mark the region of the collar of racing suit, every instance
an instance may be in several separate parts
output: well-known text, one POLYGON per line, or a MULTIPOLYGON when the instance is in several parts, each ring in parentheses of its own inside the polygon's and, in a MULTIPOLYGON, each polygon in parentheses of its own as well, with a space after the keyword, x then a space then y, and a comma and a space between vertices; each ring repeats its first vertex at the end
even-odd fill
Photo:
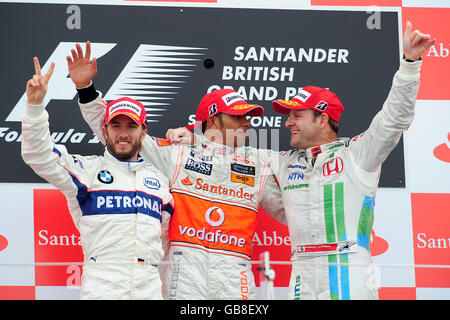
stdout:
POLYGON ((142 167, 144 163, 145 163, 143 158, 139 155, 138 156, 138 160, 136 161, 123 161, 118 159, 109 151, 108 147, 105 147, 105 151, 104 154, 105 158, 106 158, 117 166, 127 171, 136 171, 142 167))
POLYGON ((304 150, 306 159, 308 160, 317 158, 318 155, 323 152, 328 152, 334 150, 332 149, 337 149, 347 144, 349 140, 348 138, 339 138, 338 140, 334 141, 328 143, 313 147, 304 150))
POLYGON ((202 133, 201 135, 195 134, 195 141, 194 148, 199 149, 203 149, 207 152, 211 152, 215 154, 219 153, 222 155, 230 155, 241 152, 242 151, 247 151, 252 148, 248 146, 236 147, 238 148, 234 147, 223 144, 217 143, 210 140, 205 136, 202 133))

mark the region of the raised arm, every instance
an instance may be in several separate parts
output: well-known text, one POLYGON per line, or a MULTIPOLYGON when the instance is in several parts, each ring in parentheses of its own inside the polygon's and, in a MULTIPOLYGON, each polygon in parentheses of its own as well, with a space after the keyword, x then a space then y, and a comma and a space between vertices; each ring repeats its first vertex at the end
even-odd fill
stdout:
MULTIPOLYGON (((77 194, 77 189, 73 182, 69 172, 76 172, 75 161, 73 157, 69 154, 64 146, 55 144, 51 139, 49 129, 48 114, 44 107, 43 103, 47 90, 49 81, 54 69, 54 63, 52 63, 50 68, 46 75, 42 74, 38 59, 34 57, 35 75, 28 81, 26 86, 27 102, 27 107, 22 119, 22 138, 21 151, 23 160, 40 176, 59 189, 67 196, 75 199, 77 194)), ((76 225, 79 221, 74 217, 76 225)))
POLYGON ((411 33, 412 25, 408 20, 403 39, 404 57, 400 62, 399 70, 395 73, 391 89, 381 111, 379 111, 372 121, 368 129, 361 135, 351 140, 350 145, 355 162, 360 168, 367 172, 377 172, 389 154, 399 142, 402 132, 408 129, 414 117, 414 109, 420 81, 420 75, 421 57, 429 47, 435 43, 436 39, 431 39, 430 35, 421 33, 418 29, 411 33))

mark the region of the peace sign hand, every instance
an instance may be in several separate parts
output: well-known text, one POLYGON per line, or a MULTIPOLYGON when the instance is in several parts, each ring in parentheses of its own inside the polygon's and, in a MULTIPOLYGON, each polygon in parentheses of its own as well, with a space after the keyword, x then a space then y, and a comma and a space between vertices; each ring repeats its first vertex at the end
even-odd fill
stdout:
POLYGON ((26 88, 26 93, 28 98, 27 103, 33 105, 39 105, 43 104, 45 96, 47 92, 48 87, 48 83, 53 72, 55 67, 55 63, 53 61, 48 71, 45 75, 42 75, 41 69, 38 58, 34 56, 33 61, 34 61, 35 73, 31 79, 27 81, 26 88))
POLYGON ((77 88, 87 87, 97 72, 97 62, 95 57, 91 62, 90 58, 91 52, 91 45, 88 40, 86 43, 86 52, 83 56, 83 51, 79 43, 76 44, 76 51, 73 49, 71 50, 72 58, 69 56, 66 57, 68 64, 69 75, 77 88))

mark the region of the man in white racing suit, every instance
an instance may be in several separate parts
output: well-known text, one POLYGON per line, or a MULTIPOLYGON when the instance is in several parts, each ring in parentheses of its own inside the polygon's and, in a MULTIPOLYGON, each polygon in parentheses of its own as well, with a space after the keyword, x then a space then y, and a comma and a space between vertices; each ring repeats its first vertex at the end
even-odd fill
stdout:
MULTIPOLYGON (((246 132, 250 125, 245 116, 261 115, 264 109, 260 106, 249 104, 233 90, 225 89, 214 91, 206 95, 201 101, 196 115, 197 125, 204 125, 206 135, 199 135, 192 146, 181 144, 176 145, 165 139, 146 137, 143 142, 141 153, 144 158, 150 161, 169 178, 171 191, 177 208, 172 217, 169 231, 170 249, 168 257, 169 265, 163 272, 164 298, 169 299, 256 299, 256 290, 251 265, 252 241, 256 228, 258 207, 285 224, 284 210, 282 206, 280 192, 270 167, 259 155, 254 148, 244 147, 246 132)), ((101 93, 95 90, 91 81, 96 72, 92 62, 82 52, 81 47, 77 44, 77 67, 69 67, 70 75, 78 90, 83 116, 100 140, 104 143, 103 135, 100 129, 104 111, 101 93)))
POLYGON ((27 83, 26 91, 28 97, 26 110, 22 120, 22 156, 25 162, 38 174, 60 190, 67 199, 69 210, 74 222, 80 233, 84 262, 80 299, 162 299, 162 285, 157 266, 164 254, 162 242, 167 240, 167 231, 171 214, 173 210, 173 199, 169 190, 168 179, 152 165, 144 162, 137 152, 147 132, 145 120, 147 116, 143 105, 132 99, 124 98, 111 102, 105 109, 107 113, 103 129, 107 143, 104 156, 85 156, 69 154, 65 146, 56 144, 51 139, 49 129, 48 114, 43 105, 48 83, 54 68, 54 63, 47 74, 42 75, 38 59, 34 58, 36 74, 27 83))
POLYGON ((403 131, 407 130, 413 119, 415 102, 419 86, 421 56, 434 42, 429 35, 424 35, 417 31, 411 33, 411 25, 408 21, 404 39, 405 56, 400 62, 400 66, 394 77, 391 90, 381 110, 364 133, 351 139, 338 139, 335 130, 343 107, 337 96, 329 90, 311 86, 304 88, 290 101, 277 100, 272 103, 276 112, 289 115, 285 125, 291 132, 291 146, 297 149, 281 154, 279 169, 276 173, 282 193, 292 245, 292 270, 289 292, 290 299, 378 299, 378 294, 373 277, 374 273, 370 251, 370 239, 374 214, 375 195, 377 190, 382 163, 397 144, 403 131))

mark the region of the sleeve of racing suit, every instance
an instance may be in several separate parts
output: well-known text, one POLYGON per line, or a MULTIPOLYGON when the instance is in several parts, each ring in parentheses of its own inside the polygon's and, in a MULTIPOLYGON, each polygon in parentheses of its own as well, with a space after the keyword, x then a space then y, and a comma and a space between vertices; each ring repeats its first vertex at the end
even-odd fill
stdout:
MULTIPOLYGON (((75 163, 75 159, 69 154, 64 145, 56 145, 51 139, 49 129, 48 114, 43 105, 33 106, 28 105, 22 119, 22 137, 21 152, 23 160, 40 176, 64 193, 68 199, 76 198, 78 189, 74 183, 69 172, 76 172, 77 170, 75 163)), ((74 222, 78 227, 78 220, 74 222)))
POLYGON ((286 226, 287 222, 283 205, 282 200, 280 187, 271 169, 269 172, 266 177, 267 179, 263 188, 259 202, 259 207, 265 211, 269 216, 275 219, 286 226))
POLYGON ((162 245, 164 252, 164 256, 168 256, 169 246, 169 238, 168 234, 170 223, 171 217, 174 211, 174 200, 171 194, 169 192, 168 195, 167 199, 164 199, 164 202, 162 210, 161 232, 161 237, 162 245))
MULTIPOLYGON (((171 219, 174 209, 174 201, 172 196, 169 192, 167 199, 163 199, 164 204, 161 211, 162 215, 161 226, 161 242, 164 254, 161 263, 158 268, 160 272, 163 287, 164 289, 166 285, 166 281, 165 281, 167 273, 169 260, 169 251, 170 247, 169 232, 170 223, 171 219)), ((165 292, 165 290, 162 291, 165 292)))
POLYGON ((104 122, 105 112, 106 114, 105 102, 102 98, 102 93, 94 90, 93 84, 87 88, 78 90, 79 98, 79 104, 83 118, 88 124, 91 129, 101 142, 104 146, 106 143, 103 134, 102 129, 104 122), (93 90, 98 94, 96 98, 92 90, 93 90), (90 99, 95 98, 92 100, 90 99))
MULTIPOLYGON (((149 161, 159 170, 169 177, 169 171, 171 167, 171 163, 177 161, 171 156, 174 152, 173 149, 178 149, 177 145, 171 145, 169 141, 165 139, 153 137, 147 135, 142 143, 142 147, 140 153, 144 158, 145 160, 149 161)), ((98 95, 95 99, 85 103, 82 103, 89 99, 83 94, 83 96, 79 90, 80 97, 79 104, 82 115, 85 120, 103 145, 107 144, 106 143, 102 130, 106 111, 105 107, 105 103, 102 99, 102 92, 96 91, 98 95)), ((89 93, 90 97, 93 97, 92 90, 91 88, 89 93)))
POLYGON ((350 146, 355 163, 366 172, 369 173, 378 171, 389 154, 399 142, 403 131, 407 130, 412 122, 414 115, 414 109, 419 86, 420 71, 421 61, 411 62, 407 62, 402 59, 400 63, 400 67, 394 76, 392 86, 388 96, 381 110, 376 114, 369 127, 362 135, 354 138, 350 141, 350 146))

